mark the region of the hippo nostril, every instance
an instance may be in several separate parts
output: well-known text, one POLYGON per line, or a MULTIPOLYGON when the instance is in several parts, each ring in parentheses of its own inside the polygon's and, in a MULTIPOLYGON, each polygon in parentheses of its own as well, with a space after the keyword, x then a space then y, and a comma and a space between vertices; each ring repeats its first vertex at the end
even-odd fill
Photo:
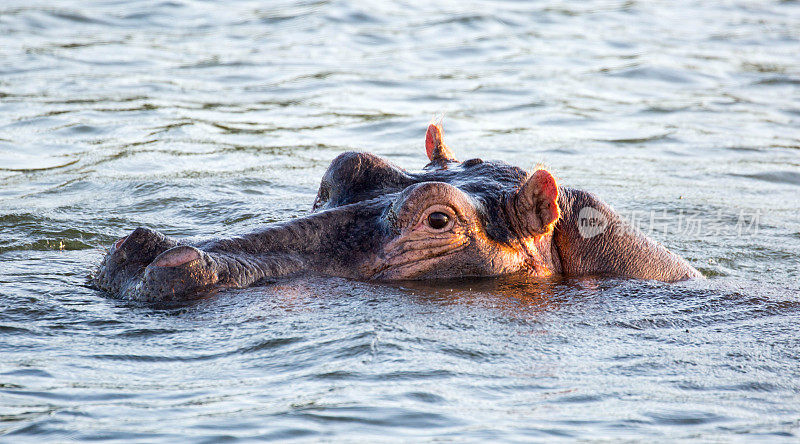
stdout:
POLYGON ((177 267, 198 259, 201 257, 199 251, 193 247, 185 246, 179 246, 166 251, 157 257, 154 263, 156 266, 163 267, 177 267))
POLYGON ((119 249, 126 240, 127 240, 128 236, 127 236, 120 239, 114 243, 114 247, 115 249, 119 249))

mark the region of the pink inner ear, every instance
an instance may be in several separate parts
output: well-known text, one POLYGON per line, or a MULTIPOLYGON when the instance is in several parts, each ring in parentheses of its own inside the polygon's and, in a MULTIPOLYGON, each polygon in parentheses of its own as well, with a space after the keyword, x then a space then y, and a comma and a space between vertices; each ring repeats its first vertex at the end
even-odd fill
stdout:
POLYGON ((426 133, 426 149, 427 155, 430 161, 439 163, 456 161, 455 157, 448 147, 443 143, 443 131, 440 124, 430 124, 426 133))
POLYGON ((540 169, 535 172, 531 178, 537 186, 538 190, 542 197, 552 202, 556 201, 558 194, 558 189, 554 178, 547 170, 540 169))
POLYGON ((434 161, 434 153, 436 149, 442 142, 442 136, 441 127, 435 124, 430 124, 427 130, 426 135, 426 141, 425 141, 427 157, 428 157, 430 161, 434 161))
POLYGON ((537 190, 538 199, 544 201, 539 204, 539 216, 546 232, 553 228, 549 227, 557 221, 560 216, 557 200, 558 194, 558 188, 554 177, 546 170, 540 169, 535 172, 529 180, 534 185, 537 190))

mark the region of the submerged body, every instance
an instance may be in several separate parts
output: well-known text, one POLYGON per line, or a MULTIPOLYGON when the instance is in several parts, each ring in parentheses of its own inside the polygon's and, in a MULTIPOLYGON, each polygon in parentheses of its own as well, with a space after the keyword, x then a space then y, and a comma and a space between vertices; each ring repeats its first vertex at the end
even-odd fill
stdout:
POLYGON ((701 276, 699 272, 676 255, 624 222, 610 207, 590 193, 558 186, 551 174, 542 168, 532 173, 505 163, 475 159, 458 162, 443 141, 440 126, 430 125, 425 139, 429 163, 419 174, 405 171, 370 153, 347 152, 335 158, 322 180, 312 216, 271 225, 240 237, 187 244, 142 227, 114 243, 91 281, 96 287, 127 299, 167 302, 191 299, 221 288, 244 288, 266 279, 307 271, 350 278, 376 280, 430 279, 469 276, 492 276, 520 272, 537 276, 564 275, 610 275, 672 282, 701 276))

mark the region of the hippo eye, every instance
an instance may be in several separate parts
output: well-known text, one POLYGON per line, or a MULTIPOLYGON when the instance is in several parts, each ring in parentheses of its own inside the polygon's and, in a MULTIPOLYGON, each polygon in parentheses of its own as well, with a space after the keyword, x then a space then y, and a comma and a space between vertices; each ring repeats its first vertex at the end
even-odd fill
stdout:
POLYGON ((432 212, 427 219, 428 225, 432 228, 437 230, 442 229, 446 227, 449 221, 449 216, 444 213, 440 212, 432 212))

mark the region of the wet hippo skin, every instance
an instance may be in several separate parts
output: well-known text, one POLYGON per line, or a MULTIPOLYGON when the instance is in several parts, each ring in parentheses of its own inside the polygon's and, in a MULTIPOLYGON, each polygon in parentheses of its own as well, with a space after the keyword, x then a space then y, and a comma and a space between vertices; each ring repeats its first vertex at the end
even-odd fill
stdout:
POLYGON ((614 210, 591 193, 559 186, 549 172, 542 168, 531 173, 503 162, 472 159, 460 163, 443 141, 441 126, 432 123, 426 132, 426 150, 430 163, 420 172, 409 172, 369 153, 347 152, 334 159, 322 179, 311 216, 270 225, 239 237, 188 243, 173 239, 146 228, 138 228, 112 245, 91 280, 93 286, 122 298, 159 302, 181 301, 200 297, 222 288, 243 288, 271 278, 306 272, 366 280, 409 280, 498 275, 521 272, 544 277, 557 274, 569 276, 605 275, 673 282, 702 276, 699 272, 682 259, 625 222, 614 210))

